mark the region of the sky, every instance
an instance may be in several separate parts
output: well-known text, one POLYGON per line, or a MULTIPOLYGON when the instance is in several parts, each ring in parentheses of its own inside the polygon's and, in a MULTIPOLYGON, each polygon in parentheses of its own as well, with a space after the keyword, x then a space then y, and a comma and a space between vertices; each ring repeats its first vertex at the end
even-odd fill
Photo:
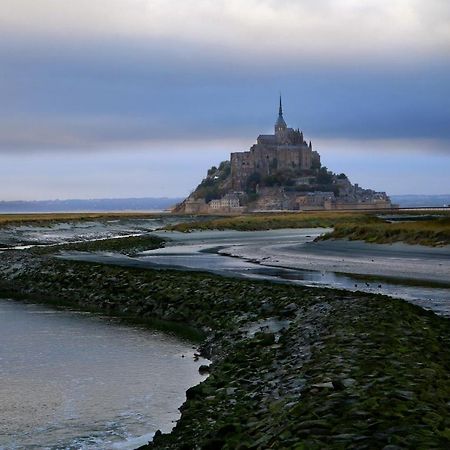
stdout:
POLYGON ((351 180, 364 187, 396 194, 450 194, 450 1, 441 0, 0 0, 0 200, 25 200, 78 198, 186 196, 201 181, 209 167, 229 158, 230 152, 248 150, 259 134, 271 133, 276 119, 280 91, 283 98, 284 116, 288 126, 299 127, 322 157, 322 163, 335 172, 345 172, 351 180))

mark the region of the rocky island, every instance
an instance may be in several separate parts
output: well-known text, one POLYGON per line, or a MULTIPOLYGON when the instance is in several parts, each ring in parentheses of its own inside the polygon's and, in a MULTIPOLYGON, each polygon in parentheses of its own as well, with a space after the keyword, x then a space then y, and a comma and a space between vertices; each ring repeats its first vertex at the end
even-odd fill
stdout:
POLYGON ((300 129, 289 128, 284 119, 281 99, 280 95, 279 112, 274 128, 274 134, 258 136, 257 141, 248 151, 231 153, 230 160, 221 162, 219 166, 210 168, 206 176, 189 197, 175 207, 173 212, 180 213, 238 213, 256 211, 295 210, 344 210, 389 209, 393 206, 385 192, 376 192, 370 189, 364 189, 356 184, 352 184, 344 173, 336 174, 322 166, 319 153, 313 149, 311 141, 307 143, 300 129))

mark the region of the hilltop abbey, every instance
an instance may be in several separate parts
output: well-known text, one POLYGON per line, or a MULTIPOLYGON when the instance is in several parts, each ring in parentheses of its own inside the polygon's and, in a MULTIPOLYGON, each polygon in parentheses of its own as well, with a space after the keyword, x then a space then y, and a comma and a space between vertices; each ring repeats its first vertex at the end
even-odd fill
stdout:
POLYGON ((298 129, 288 128, 283 117, 282 103, 280 96, 279 110, 279 114, 274 127, 274 134, 268 135, 259 135, 257 139, 257 143, 252 146, 249 151, 231 153, 231 171, 232 189, 236 191, 243 191, 250 176, 256 173, 263 177, 279 171, 291 170, 299 172, 309 172, 313 167, 320 168, 320 155, 316 152, 312 150, 311 140, 308 145, 303 136, 303 132, 298 129))
POLYGON ((274 134, 258 136, 256 142, 248 151, 231 153, 230 161, 224 161, 217 167, 212 167, 199 185, 188 198, 174 208, 174 212, 195 213, 227 213, 251 211, 296 210, 369 209, 384 209, 392 207, 389 197, 384 193, 362 188, 350 182, 345 174, 335 174, 322 166, 319 153, 313 150, 311 141, 307 143, 300 129, 289 128, 284 120, 282 104, 280 95, 278 115, 274 127, 274 134))

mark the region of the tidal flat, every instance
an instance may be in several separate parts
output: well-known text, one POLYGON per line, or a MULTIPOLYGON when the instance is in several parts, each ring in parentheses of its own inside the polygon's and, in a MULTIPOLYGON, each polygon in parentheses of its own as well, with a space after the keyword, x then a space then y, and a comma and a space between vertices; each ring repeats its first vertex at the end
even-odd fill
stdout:
MULTIPOLYGON (((155 239, 165 240, 164 245, 155 245, 156 248, 140 251, 142 244, 125 251, 103 251, 110 246, 100 242, 88 247, 93 251, 86 251, 85 245, 79 247, 71 245, 58 247, 63 250, 58 256, 69 260, 118 265, 125 267, 148 268, 170 268, 188 271, 204 271, 230 277, 249 279, 263 279, 275 282, 315 287, 324 287, 381 294, 404 299, 443 315, 450 316, 450 246, 438 247, 412 245, 400 243, 390 244, 370 244, 365 242, 327 239, 323 241, 316 239, 331 230, 320 228, 284 229, 253 231, 219 230, 192 231, 188 233, 173 231, 156 231, 151 234, 155 239)), ((134 238, 123 238, 120 245, 133 243, 134 238)), ((152 243, 150 237, 142 236, 143 242, 152 243)))
POLYGON ((146 270, 56 259, 47 255, 35 255, 30 252, 9 251, 1 254, 1 291, 4 296, 76 306, 82 309, 94 309, 131 318, 150 319, 193 327, 204 336, 199 353, 212 360, 209 378, 187 391, 187 400, 181 408, 182 415, 171 434, 156 433, 153 442, 141 448, 164 449, 239 449, 260 448, 296 449, 447 448, 450 444, 450 325, 448 320, 403 301, 378 295, 274 284, 263 281, 238 280, 202 273, 167 270, 146 270))
MULTIPOLYGON (((198 354, 213 361, 209 368, 201 367, 202 373, 209 373, 209 378, 187 391, 180 418, 171 433, 156 432, 153 441, 140 449, 356 449, 449 448, 450 441, 450 321, 400 299, 370 293, 309 287, 222 276, 193 270, 157 269, 63 259, 55 257, 58 251, 102 252, 106 255, 117 254, 130 261, 144 249, 165 253, 160 240, 170 233, 147 234, 154 225, 145 225, 137 236, 80 243, 62 238, 63 245, 4 250, 0 258, 0 296, 84 311, 95 311, 148 325, 197 340, 198 354)), ((129 224, 120 224, 120 234, 129 232, 129 224)))

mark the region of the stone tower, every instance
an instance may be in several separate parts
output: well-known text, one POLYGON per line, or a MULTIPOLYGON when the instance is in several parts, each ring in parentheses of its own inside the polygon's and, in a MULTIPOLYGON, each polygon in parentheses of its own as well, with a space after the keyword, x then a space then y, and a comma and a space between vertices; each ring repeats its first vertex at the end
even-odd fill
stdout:
POLYGON ((274 127, 275 131, 275 135, 280 136, 280 137, 284 135, 286 131, 287 127, 287 125, 283 117, 282 103, 281 96, 280 94, 279 105, 279 114, 276 122, 274 127))

